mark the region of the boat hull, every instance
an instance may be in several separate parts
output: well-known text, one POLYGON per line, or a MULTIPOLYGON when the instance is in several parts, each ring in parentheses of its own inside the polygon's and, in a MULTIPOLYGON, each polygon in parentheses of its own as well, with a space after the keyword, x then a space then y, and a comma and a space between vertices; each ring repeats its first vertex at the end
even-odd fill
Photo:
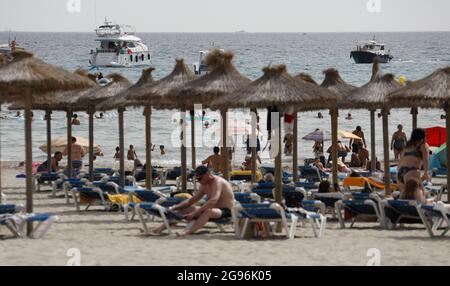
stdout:
POLYGON ((393 57, 391 55, 385 54, 378 54, 370 52, 362 51, 352 51, 350 57, 354 59, 355 63, 360 64, 369 64, 373 63, 375 58, 378 58, 380 64, 381 63, 387 63, 391 61, 393 57))
POLYGON ((131 53, 128 54, 106 53, 93 52, 89 61, 91 66, 100 67, 110 67, 114 68, 133 67, 138 67, 147 66, 151 65, 151 63, 148 50, 143 52, 131 53))

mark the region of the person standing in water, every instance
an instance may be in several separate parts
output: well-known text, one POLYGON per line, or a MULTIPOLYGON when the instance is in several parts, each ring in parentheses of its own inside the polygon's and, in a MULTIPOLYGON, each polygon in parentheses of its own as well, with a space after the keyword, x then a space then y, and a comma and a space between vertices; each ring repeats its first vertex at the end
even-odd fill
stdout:
POLYGON ((402 152, 406 145, 407 141, 407 136, 405 132, 403 131, 403 127, 401 124, 397 126, 398 130, 393 134, 391 142, 391 150, 394 150, 395 160, 398 160, 402 152))

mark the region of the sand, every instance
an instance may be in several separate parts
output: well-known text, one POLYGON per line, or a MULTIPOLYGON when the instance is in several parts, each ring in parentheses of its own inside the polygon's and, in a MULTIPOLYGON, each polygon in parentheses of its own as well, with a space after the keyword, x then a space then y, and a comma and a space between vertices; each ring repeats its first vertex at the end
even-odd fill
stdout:
MULTIPOLYGON (((229 226, 226 233, 221 233, 213 224, 199 234, 184 238, 173 236, 148 237, 141 234, 139 221, 125 222, 123 214, 119 212, 104 212, 101 207, 95 207, 89 211, 76 212, 73 205, 66 205, 63 198, 50 198, 50 191, 41 191, 34 196, 35 212, 49 212, 57 214, 59 218, 43 239, 0 239, 0 265, 51 265, 64 266, 73 261, 72 253, 79 251, 81 265, 169 265, 186 266, 209 265, 246 265, 250 266, 267 265, 353 265, 364 266, 373 258, 370 249, 380 253, 380 265, 450 265, 450 236, 430 239, 422 225, 414 225, 398 230, 383 230, 373 223, 360 223, 353 229, 339 229, 337 221, 329 221, 324 236, 315 239, 309 226, 297 229, 297 238, 290 240, 280 237, 267 239, 241 240, 235 239, 232 230, 229 226)), ((3 163, 2 168, 2 177, 3 191, 8 197, 8 203, 25 204, 24 180, 14 178, 21 170, 3 163)), ((0 235, 8 234, 6 227, 0 227, 0 235)), ((158 222, 149 224, 157 226, 158 222)))

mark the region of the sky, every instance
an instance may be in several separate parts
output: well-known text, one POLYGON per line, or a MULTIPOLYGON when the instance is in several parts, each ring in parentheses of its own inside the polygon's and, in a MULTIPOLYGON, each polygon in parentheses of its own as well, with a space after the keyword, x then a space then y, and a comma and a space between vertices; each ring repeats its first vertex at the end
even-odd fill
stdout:
POLYGON ((135 26, 138 32, 233 32, 243 30, 250 32, 368 32, 423 31, 450 31, 450 0, 224 0, 83 0, 0 0, 0 31, 27 31, 92 32, 97 25, 102 23, 105 16, 117 23, 135 26))

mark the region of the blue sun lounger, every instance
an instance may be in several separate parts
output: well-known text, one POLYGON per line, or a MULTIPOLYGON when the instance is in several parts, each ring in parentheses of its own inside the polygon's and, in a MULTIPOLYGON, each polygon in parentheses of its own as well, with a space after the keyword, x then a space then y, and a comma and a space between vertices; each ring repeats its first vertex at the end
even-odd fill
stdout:
POLYGON ((434 205, 422 205, 418 206, 418 211, 423 221, 424 225, 428 225, 427 230, 430 237, 439 236, 437 235, 444 236, 447 234, 450 229, 450 212, 444 207, 443 203, 439 202, 434 205), (437 233, 441 227, 444 227, 443 231, 439 234, 437 233), (431 224, 431 228, 428 228, 430 226, 431 224))
POLYGON ((250 223, 263 223, 272 235, 275 231, 276 223, 281 223, 287 238, 293 239, 295 236, 297 225, 299 219, 306 219, 310 221, 316 238, 322 236, 326 222, 326 218, 319 214, 314 213, 310 213, 300 209, 296 209, 296 211, 285 211, 279 204, 275 203, 270 204, 266 203, 256 204, 240 204, 238 203, 233 210, 233 214, 235 233, 237 237, 243 238, 250 223), (315 221, 320 219, 320 229, 317 234, 315 221), (243 225, 242 229, 238 226, 240 225, 238 220, 243 220, 243 225), (272 228, 269 223, 274 223, 272 228))
POLYGON ((383 217, 381 213, 379 204, 380 198, 376 194, 364 193, 352 193, 352 198, 347 200, 340 200, 335 203, 335 207, 341 228, 345 228, 345 222, 342 211, 347 210, 354 216, 351 221, 350 228, 352 228, 356 222, 358 218, 364 217, 375 218, 379 222, 381 227, 384 227, 384 222, 383 217))
POLYGON ((6 226, 10 230, 14 237, 26 238, 26 232, 25 227, 27 224, 27 222, 37 222, 29 236, 31 238, 42 238, 47 232, 53 223, 59 218, 52 214, 23 214, 25 213, 17 214, 25 209, 21 206, 11 205, 0 205, 0 225, 6 226), (43 228, 39 233, 39 231, 43 226, 43 228))
POLYGON ((62 174, 58 172, 41 172, 43 173, 38 173, 34 175, 35 183, 35 189, 36 191, 40 191, 41 186, 45 184, 51 185, 52 187, 52 194, 54 195, 56 191, 57 187, 57 183, 58 181, 62 176, 62 174))
POLYGON ((83 196, 90 200, 85 209, 86 212, 90 206, 95 205, 99 205, 103 206, 106 211, 111 209, 112 204, 107 198, 108 193, 103 191, 99 188, 95 187, 76 187, 71 189, 74 202, 76 210, 80 212, 80 197, 83 196))
POLYGON ((385 223, 387 228, 392 229, 396 228, 398 224, 424 224, 428 231, 432 228, 427 222, 423 220, 419 212, 417 202, 414 200, 383 200, 380 204, 385 223))

